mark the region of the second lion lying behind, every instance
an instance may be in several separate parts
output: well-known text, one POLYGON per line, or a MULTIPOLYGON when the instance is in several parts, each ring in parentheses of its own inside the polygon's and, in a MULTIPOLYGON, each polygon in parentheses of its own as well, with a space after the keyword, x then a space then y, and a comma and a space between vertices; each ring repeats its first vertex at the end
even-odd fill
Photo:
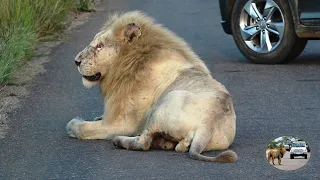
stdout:
POLYGON ((100 85, 102 93, 105 98, 105 110, 103 116, 97 121, 84 121, 78 118, 71 120, 67 126, 67 131, 70 137, 75 137, 81 139, 113 139, 113 143, 118 146, 130 150, 149 150, 153 145, 165 149, 174 149, 179 152, 189 151, 190 157, 199 160, 221 162, 233 162, 237 161, 237 155, 232 151, 226 151, 215 157, 204 156, 200 154, 204 151, 227 149, 233 142, 236 131, 236 117, 231 96, 224 86, 213 78, 204 63, 192 50, 185 41, 166 28, 158 24, 151 18, 140 12, 135 11, 114 16, 108 21, 102 31, 96 35, 92 42, 76 56, 76 64, 83 77, 84 86, 100 85), (158 136, 159 134, 168 137, 158 136))

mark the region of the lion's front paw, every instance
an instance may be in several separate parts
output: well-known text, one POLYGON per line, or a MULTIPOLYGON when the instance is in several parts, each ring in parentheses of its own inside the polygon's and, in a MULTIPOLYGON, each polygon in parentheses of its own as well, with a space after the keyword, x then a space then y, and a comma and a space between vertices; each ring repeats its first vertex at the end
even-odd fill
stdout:
POLYGON ((80 133, 80 126, 81 124, 84 120, 80 118, 75 118, 73 119, 67 124, 66 129, 69 136, 69 137, 81 139, 80 136, 81 138, 80 133))

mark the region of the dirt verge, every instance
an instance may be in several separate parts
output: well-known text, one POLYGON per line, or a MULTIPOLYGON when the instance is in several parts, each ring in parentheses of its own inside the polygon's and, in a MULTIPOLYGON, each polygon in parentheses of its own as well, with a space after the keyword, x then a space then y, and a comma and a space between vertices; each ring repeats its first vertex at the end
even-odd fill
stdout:
MULTIPOLYGON (((37 75, 45 73, 46 71, 43 64, 50 61, 49 55, 50 56, 52 49, 63 42, 63 40, 59 40, 57 41, 52 41, 40 42, 37 46, 34 57, 24 65, 17 70, 10 81, 7 85, 0 85, 0 139, 5 138, 6 133, 9 128, 9 123, 10 119, 8 118, 10 113, 14 112, 20 105, 21 100, 28 95, 28 90, 32 85, 31 80, 37 75)), ((74 28, 85 23, 88 19, 90 13, 74 13, 69 16, 67 21, 68 27, 65 34, 67 34, 74 28)))

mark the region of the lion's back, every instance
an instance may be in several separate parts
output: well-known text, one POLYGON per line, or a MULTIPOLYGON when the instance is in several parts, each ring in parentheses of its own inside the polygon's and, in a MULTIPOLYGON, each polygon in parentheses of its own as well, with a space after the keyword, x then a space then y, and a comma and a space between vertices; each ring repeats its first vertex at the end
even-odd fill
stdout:
POLYGON ((278 158, 278 157, 280 153, 278 149, 274 149, 269 152, 270 156, 272 156, 274 158, 278 158))

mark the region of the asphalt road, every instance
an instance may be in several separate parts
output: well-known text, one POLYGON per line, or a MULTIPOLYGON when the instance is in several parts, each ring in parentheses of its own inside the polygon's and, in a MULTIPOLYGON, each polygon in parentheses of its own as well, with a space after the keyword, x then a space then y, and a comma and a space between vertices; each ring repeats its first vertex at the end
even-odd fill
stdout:
POLYGON ((290 152, 286 152, 283 157, 281 161, 281 165, 278 164, 278 159, 275 159, 274 161, 275 165, 272 165, 272 161, 270 160, 269 164, 275 167, 281 170, 289 171, 298 169, 302 167, 307 164, 309 160, 311 157, 311 153, 307 153, 307 159, 306 159, 302 156, 297 156, 293 158, 295 159, 290 159, 290 152))
MULTIPOLYGON (((320 179, 319 139, 320 135, 320 61, 319 42, 310 42, 301 57, 289 64, 283 65, 257 65, 249 64, 237 49, 231 36, 225 35, 221 27, 219 9, 217 1, 207 0, 106 0, 103 6, 105 10, 94 13, 86 24, 73 30, 70 41, 59 46, 53 50, 52 59, 46 66, 47 72, 34 80, 35 86, 30 89, 31 93, 23 102, 21 108, 11 115, 11 128, 5 139, 0 140, 0 180, 15 179, 296 179, 320 179), (214 77, 225 85, 232 95, 237 115, 237 132, 235 141, 231 148, 239 154, 239 162, 232 164, 209 163, 192 160, 186 154, 164 151, 137 152, 115 149, 109 141, 82 141, 68 137, 65 130, 66 123, 76 116, 92 119, 102 113, 102 101, 97 88, 87 90, 82 86, 81 78, 74 64, 74 56, 87 45, 102 26, 109 13, 122 10, 141 9, 181 36, 186 39, 207 64, 214 77), (269 140, 287 134, 291 134, 306 139, 309 143, 313 153, 308 164, 299 170, 293 171, 282 171, 272 167, 265 161, 265 148, 269 140)), ((215 155, 219 152, 209 152, 208 155, 215 155)))

